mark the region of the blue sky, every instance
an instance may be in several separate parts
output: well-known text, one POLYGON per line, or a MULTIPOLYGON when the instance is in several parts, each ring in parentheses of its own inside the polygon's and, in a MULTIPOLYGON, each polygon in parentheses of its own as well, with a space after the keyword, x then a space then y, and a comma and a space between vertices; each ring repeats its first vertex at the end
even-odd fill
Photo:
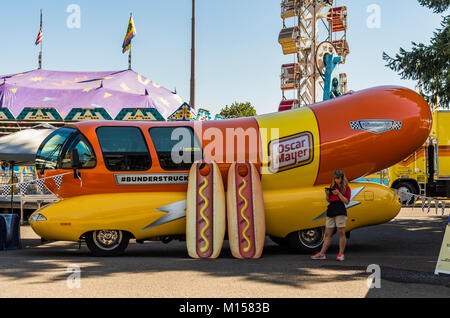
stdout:
MULTIPOLYGON (((184 100, 189 101, 190 61, 190 30, 191 0, 130 0, 126 1, 86 0, 46 0, 32 1, 17 0, 13 1, 3 1, 0 13, 0 34, 4 44, 0 53, 0 74, 16 73, 36 68, 39 49, 34 44, 39 27, 39 8, 44 10, 44 68, 51 70, 95 71, 127 69, 128 55, 121 52, 121 45, 124 38, 130 12, 133 12, 137 33, 133 41, 133 66, 134 70, 170 89, 176 88, 178 93, 184 100), (78 4, 81 10, 81 28, 69 28, 66 22, 70 14, 65 11, 70 4, 78 4)), ((280 82, 280 64, 292 62, 292 56, 284 56, 277 39, 282 26, 279 0, 197 0, 197 106, 209 109, 214 113, 236 101, 249 101, 256 107, 258 114, 275 112, 281 99, 280 82)), ((399 76, 385 67, 382 58, 383 50, 394 56, 400 47, 407 49, 411 47, 411 41, 428 43, 433 31, 440 26, 441 16, 419 5, 416 0, 338 0, 336 5, 347 5, 349 13, 349 30, 347 36, 351 51, 346 64, 339 67, 339 72, 346 72, 349 80, 349 89, 358 90, 374 86, 392 84, 415 88, 415 82, 401 80, 399 76), (372 3, 381 7, 381 29, 371 29, 367 27, 366 21, 370 14, 366 10, 372 3)))

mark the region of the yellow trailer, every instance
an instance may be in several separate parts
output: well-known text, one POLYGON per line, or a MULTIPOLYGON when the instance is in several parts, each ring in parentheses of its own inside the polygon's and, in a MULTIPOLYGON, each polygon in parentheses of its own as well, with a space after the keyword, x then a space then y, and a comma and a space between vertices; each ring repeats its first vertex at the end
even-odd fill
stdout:
POLYGON ((444 110, 436 110, 433 114, 433 123, 431 133, 425 144, 414 153, 389 169, 389 179, 392 188, 398 189, 420 195, 424 195, 436 197, 450 197, 450 111, 444 110))

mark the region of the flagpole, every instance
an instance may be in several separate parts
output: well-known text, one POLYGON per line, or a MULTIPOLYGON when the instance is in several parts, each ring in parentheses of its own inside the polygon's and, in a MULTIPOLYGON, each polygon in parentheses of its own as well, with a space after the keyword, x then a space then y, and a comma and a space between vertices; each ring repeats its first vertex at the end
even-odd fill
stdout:
POLYGON ((126 51, 129 51, 128 62, 128 70, 132 70, 132 38, 136 35, 136 31, 134 27, 134 21, 133 23, 132 13, 130 13, 130 19, 128 25, 127 32, 124 41, 122 45, 122 51, 123 55, 126 51))
POLYGON ((191 75, 190 96, 190 105, 194 110, 195 108, 195 72, 196 64, 195 66, 196 56, 196 39, 195 34, 196 33, 195 26, 196 28, 195 21, 195 0, 192 0, 192 28, 191 32, 192 40, 191 46, 192 44, 191 53, 191 75))
POLYGON ((11 203, 10 201, 11 207, 11 214, 15 213, 14 212, 14 178, 14 166, 15 162, 13 161, 11 161, 10 164, 11 170, 12 168, 11 177, 11 183, 12 185, 10 195, 11 193, 11 203))
MULTIPOLYGON (((39 59, 38 63, 39 61, 39 67, 37 68, 42 69, 42 55, 43 47, 43 43, 42 43, 43 41, 40 42, 40 48, 39 59)), ((43 25, 42 19, 43 21, 42 14, 42 8, 40 11, 40 30, 42 30, 42 23, 43 25)))
MULTIPOLYGON (((131 70, 132 68, 132 43, 130 42, 129 56, 128 60, 129 64, 128 66, 128 70, 131 70)), ((130 13, 130 20, 132 17, 132 13, 130 13)))
POLYGON ((129 66, 128 64, 128 70, 131 70, 132 68, 132 61, 131 63, 132 59, 131 55, 132 51, 132 44, 130 43, 129 55, 128 62, 129 66))

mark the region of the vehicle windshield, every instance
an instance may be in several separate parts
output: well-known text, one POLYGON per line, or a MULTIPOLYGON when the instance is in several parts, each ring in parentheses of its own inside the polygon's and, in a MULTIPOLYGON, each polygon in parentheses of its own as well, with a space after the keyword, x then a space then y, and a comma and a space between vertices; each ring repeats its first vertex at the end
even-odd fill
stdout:
POLYGON ((86 138, 77 129, 69 128, 60 128, 48 136, 40 146, 36 156, 36 167, 38 170, 71 169, 71 151, 74 149, 78 150, 82 170, 83 169, 95 167, 96 163, 95 154, 86 138))

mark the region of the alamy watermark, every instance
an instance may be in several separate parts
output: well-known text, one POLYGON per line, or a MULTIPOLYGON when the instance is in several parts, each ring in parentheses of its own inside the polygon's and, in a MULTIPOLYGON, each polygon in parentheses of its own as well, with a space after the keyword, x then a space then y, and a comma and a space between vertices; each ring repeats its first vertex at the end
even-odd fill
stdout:
POLYGON ((367 27, 370 29, 380 29, 381 27, 381 7, 377 4, 372 4, 367 7, 367 8, 366 12, 370 14, 369 15, 366 21, 367 27))
POLYGON ((79 266, 75 264, 72 264, 67 267, 66 272, 70 273, 66 279, 66 283, 68 288, 71 289, 77 288, 77 289, 81 288, 81 270, 79 266))
POLYGON ((366 271, 367 273, 371 273, 367 279, 366 282, 368 288, 371 289, 377 288, 377 289, 381 288, 381 269, 379 265, 375 264, 372 264, 368 266, 366 271))
POLYGON ((67 6, 66 12, 71 14, 67 17, 66 24, 69 29, 80 29, 81 27, 81 7, 77 4, 69 4, 71 5, 67 6))
POLYGON ((284 145, 282 150, 277 149, 268 154, 269 150, 266 146, 271 142, 279 140, 279 128, 273 128, 240 127, 230 128, 204 127, 201 122, 194 122, 193 131, 194 129, 195 135, 190 127, 178 127, 173 130, 171 134, 171 141, 174 143, 171 149, 171 159, 174 164, 192 163, 205 157, 218 163, 230 163, 247 161, 255 164, 259 163, 266 164, 271 163, 271 168, 275 167, 275 173, 279 166, 290 160, 296 165, 298 158, 298 153, 303 152, 311 153, 313 145, 310 143, 301 145, 294 139, 289 149, 284 145), (281 155, 289 153, 289 158, 281 155))

